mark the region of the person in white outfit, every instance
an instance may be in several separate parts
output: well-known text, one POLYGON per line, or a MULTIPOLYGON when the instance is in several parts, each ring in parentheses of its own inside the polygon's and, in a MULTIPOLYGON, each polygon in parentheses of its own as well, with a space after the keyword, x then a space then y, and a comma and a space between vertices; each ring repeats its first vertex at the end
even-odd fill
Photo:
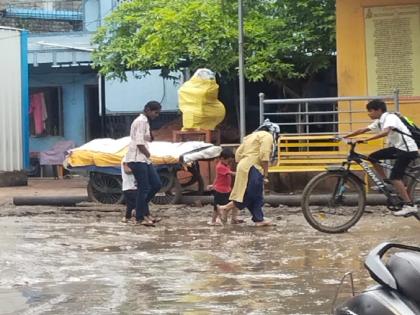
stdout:
POLYGON ((134 176, 131 170, 128 166, 124 155, 124 157, 121 163, 122 188, 126 205, 126 212, 125 216, 122 220, 122 222, 127 222, 136 218, 136 213, 135 215, 136 208, 137 188, 137 184, 134 176))
MULTIPOLYGON (((358 142, 368 141, 385 137, 387 137, 388 147, 377 151, 369 155, 372 162, 376 162, 381 160, 394 159, 395 163, 391 171, 390 180, 398 193, 405 203, 401 210, 392 213, 396 216, 407 216, 419 213, 418 209, 409 195, 403 181, 404 172, 409 164, 418 157, 418 148, 416 143, 413 138, 408 135, 412 134, 396 114, 387 112, 387 108, 385 102, 378 100, 373 100, 366 105, 369 117, 374 120, 369 126, 357 130, 343 137, 348 138, 371 131, 377 132, 377 134, 363 140, 359 140, 353 139, 353 141, 358 142)), ((382 167, 377 164, 373 164, 378 175, 384 179, 386 176, 382 167)))
POLYGON ((159 116, 161 109, 161 103, 154 101, 149 101, 144 107, 144 111, 132 122, 130 130, 130 137, 131 139, 126 156, 126 161, 128 166, 131 170, 136 180, 137 184, 136 213, 136 219, 137 223, 146 226, 153 226, 156 222, 160 221, 160 218, 155 218, 150 214, 149 203, 155 195, 160 189, 162 185, 158 174, 150 159, 151 155, 149 149, 149 143, 153 141, 153 137, 151 131, 149 122, 159 116))

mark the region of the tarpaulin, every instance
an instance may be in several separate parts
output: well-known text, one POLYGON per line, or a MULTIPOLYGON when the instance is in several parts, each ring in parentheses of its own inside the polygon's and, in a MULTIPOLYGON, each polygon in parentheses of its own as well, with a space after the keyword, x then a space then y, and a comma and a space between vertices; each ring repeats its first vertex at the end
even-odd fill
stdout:
MULTIPOLYGON (((64 164, 72 167, 89 166, 98 166, 102 167, 115 166, 119 166, 123 157, 127 153, 130 136, 118 139, 103 138, 93 140, 81 146, 70 151, 64 164)), ((222 149, 218 146, 200 141, 193 141, 177 143, 158 141, 153 141, 149 145, 151 156, 151 160, 153 164, 165 164, 188 163, 196 160, 209 159, 215 158, 219 156, 222 149)))

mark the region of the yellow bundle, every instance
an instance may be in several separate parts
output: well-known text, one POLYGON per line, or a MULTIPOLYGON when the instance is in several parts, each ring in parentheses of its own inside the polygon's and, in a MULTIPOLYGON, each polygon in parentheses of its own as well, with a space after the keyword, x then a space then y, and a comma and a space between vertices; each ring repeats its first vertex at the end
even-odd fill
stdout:
POLYGON ((178 92, 180 109, 183 114, 183 130, 190 129, 199 129, 214 130, 219 123, 223 121, 226 112, 223 104, 218 99, 218 95, 219 87, 215 80, 214 75, 209 69, 199 69, 190 80, 184 83, 180 88, 178 92))

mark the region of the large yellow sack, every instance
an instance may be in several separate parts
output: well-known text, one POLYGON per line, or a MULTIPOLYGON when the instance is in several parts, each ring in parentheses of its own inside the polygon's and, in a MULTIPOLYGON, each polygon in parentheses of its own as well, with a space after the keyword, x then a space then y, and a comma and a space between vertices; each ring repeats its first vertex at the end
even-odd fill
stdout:
POLYGON ((218 99, 218 95, 219 87, 215 80, 214 75, 209 69, 198 69, 191 79, 183 84, 178 91, 179 103, 180 110, 183 114, 183 130, 190 129, 202 129, 211 130, 215 129, 217 125, 223 121, 226 111, 224 105, 218 99))

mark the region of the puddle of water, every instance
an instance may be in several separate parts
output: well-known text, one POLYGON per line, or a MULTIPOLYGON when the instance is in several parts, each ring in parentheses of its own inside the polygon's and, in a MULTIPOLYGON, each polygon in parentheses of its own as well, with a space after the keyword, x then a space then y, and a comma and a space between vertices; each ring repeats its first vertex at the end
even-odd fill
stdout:
POLYGON ((416 243, 420 235, 418 222, 398 220, 400 229, 396 231, 394 218, 369 216, 365 217, 352 232, 340 235, 327 235, 311 230, 300 215, 285 216, 277 227, 262 229, 247 227, 208 227, 201 216, 192 214, 191 218, 170 219, 153 229, 119 224, 116 218, 95 219, 67 216, 52 218, 48 216, 22 217, 17 221, 9 217, 0 217, 0 304, 0 314, 135 314, 296 314, 329 314, 332 297, 335 293, 338 281, 345 272, 351 270, 355 271, 356 287, 363 288, 372 283, 363 269, 363 258, 372 247, 385 240, 416 243))

